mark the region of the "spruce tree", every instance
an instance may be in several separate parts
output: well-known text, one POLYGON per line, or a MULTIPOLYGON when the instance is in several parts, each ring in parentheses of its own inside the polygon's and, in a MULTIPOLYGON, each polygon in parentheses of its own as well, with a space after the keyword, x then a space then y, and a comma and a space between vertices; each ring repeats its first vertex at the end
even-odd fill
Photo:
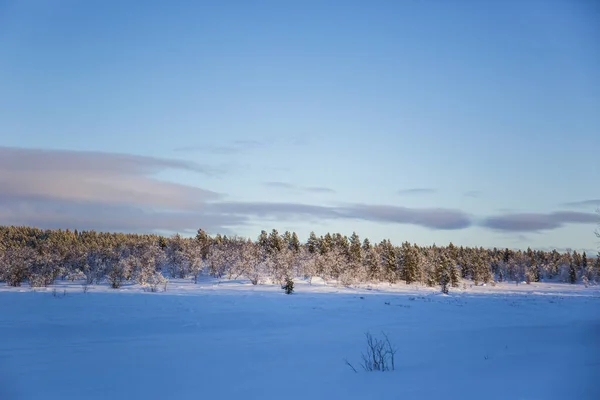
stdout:
POLYGON ((457 268, 455 261, 451 259, 448 260, 448 261, 450 273, 450 280, 451 286, 455 288, 459 287, 459 283, 460 273, 457 268))
POLYGON ((395 249, 389 240, 383 240, 380 244, 383 268, 387 281, 394 284, 397 280, 398 259, 395 249))
POLYGON ((360 239, 356 232, 354 232, 350 238, 349 253, 349 258, 352 263, 360 264, 362 257, 362 251, 360 239))
POLYGON ((265 251, 267 251, 269 247, 269 240, 267 232, 264 230, 262 230, 258 238, 258 245, 265 251))
POLYGON ((362 247, 363 251, 367 251, 371 249, 371 244, 368 238, 365 238, 363 242, 362 247))
POLYGON ((309 237, 307 241, 307 246, 309 253, 313 254, 317 252, 319 249, 319 240, 314 232, 315 231, 311 231, 309 237))
POLYGON ((320 239, 320 250, 321 254, 325 254, 332 250, 333 248, 333 238, 329 232, 326 235, 320 239))
POLYGON ((575 284, 577 280, 577 265, 575 260, 572 260, 570 264, 569 265, 569 280, 571 284, 575 284))
POLYGON ((204 230, 200 229, 197 232, 196 238, 195 238, 199 245, 202 260, 206 260, 210 247, 211 238, 210 237, 204 230))
POLYGON ((283 240, 276 229, 272 229, 272 231, 269 235, 268 238, 269 248, 271 253, 277 253, 281 251, 283 247, 283 240))
POLYGON ((417 249, 416 249, 407 242, 402 244, 402 259, 403 263, 402 274, 402 279, 405 280, 406 284, 410 284, 417 281, 419 276, 419 254, 417 249))
POLYGON ((297 253, 300 249, 300 242, 298 237, 296 233, 294 232, 293 231, 290 241, 290 249, 297 253))
POLYGON ((282 247, 286 248, 291 249, 291 243, 292 239, 291 232, 287 231, 286 230, 282 236, 281 234, 281 237, 282 247))
POLYGON ((581 255, 576 251, 573 251, 572 256, 572 260, 575 265, 576 269, 578 269, 581 267, 582 259, 581 255))
POLYGON ((458 258, 458 250, 451 241, 448 246, 448 255, 451 260, 455 263, 457 262, 458 258))
POLYGON ((442 256, 436 258, 436 266, 437 274, 439 278, 439 285, 440 283, 442 293, 447 294, 449 293, 449 286, 451 283, 451 270, 453 267, 452 263, 446 256, 442 255, 442 256))

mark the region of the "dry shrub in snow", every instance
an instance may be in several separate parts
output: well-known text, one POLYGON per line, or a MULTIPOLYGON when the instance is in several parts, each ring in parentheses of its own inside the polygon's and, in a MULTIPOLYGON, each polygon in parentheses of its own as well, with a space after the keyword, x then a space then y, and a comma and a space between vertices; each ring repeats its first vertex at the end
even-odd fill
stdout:
MULTIPOLYGON (((393 347, 387 335, 382 332, 383 339, 376 338, 367 332, 365 335, 367 340, 367 347, 366 352, 361 354, 362 361, 360 366, 366 371, 391 371, 395 370, 395 356, 397 349, 393 347)), ((351 363, 346 360, 346 364, 355 372, 358 372, 351 363)))

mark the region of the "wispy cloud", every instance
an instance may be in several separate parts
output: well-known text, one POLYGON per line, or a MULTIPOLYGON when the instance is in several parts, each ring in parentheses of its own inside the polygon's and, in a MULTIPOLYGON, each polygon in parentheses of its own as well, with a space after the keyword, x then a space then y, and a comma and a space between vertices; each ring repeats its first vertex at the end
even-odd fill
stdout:
POLYGON ((463 193, 464 197, 477 198, 481 197, 482 193, 481 191, 477 190, 471 190, 463 193))
POLYGON ((292 184, 287 182, 275 181, 271 181, 269 182, 264 182, 263 184, 269 187, 282 189, 289 190, 309 192, 315 193, 330 194, 336 193, 336 191, 330 188, 324 187, 305 187, 292 184))
POLYGON ((309 192, 320 193, 328 193, 332 194, 337 192, 336 191, 330 188, 324 187, 306 187, 303 189, 309 192))
POLYGON ((436 192, 436 189, 430 188, 411 188, 407 189, 402 189, 397 191, 397 194, 402 195, 423 195, 432 194, 436 192))
POLYGON ((591 224, 599 222, 599 215, 591 213, 564 211, 550 213, 524 213, 506 214, 488 217, 481 222, 481 226, 491 229, 500 231, 523 232, 532 232, 550 230, 559 228, 566 224, 572 223, 579 224, 591 224))
POLYGON ((191 171, 207 175, 215 174, 214 168, 184 161, 126 154, 0 147, 0 222, 4 224, 24 224, 48 227, 100 227, 108 229, 124 229, 134 231, 152 226, 155 229, 168 229, 190 220, 190 215, 198 212, 207 202, 220 199, 222 195, 206 189, 155 179, 156 174, 170 169, 191 171))
POLYGON ((299 216, 310 216, 328 219, 355 219, 376 222, 417 225, 432 229, 449 230, 468 228, 471 224, 470 216, 460 211, 447 209, 416 209, 404 207, 379 205, 353 204, 337 207, 320 206, 290 203, 269 203, 265 202, 241 203, 230 202, 228 203, 217 203, 212 206, 221 213, 237 215, 251 215, 259 217, 276 216, 283 218, 291 218, 299 216))
POLYGON ((264 185, 269 187, 285 189, 297 189, 297 186, 289 183, 276 181, 272 181, 270 182, 265 182, 264 185))
POLYGON ((211 191, 189 186, 158 180, 152 176, 158 172, 170 169, 186 170, 208 174, 214 173, 213 168, 177 160, 156 158, 123 154, 90 152, 57 151, 0 147, 0 200, 5 201, 29 199, 45 199, 100 202, 104 204, 135 204, 147 206, 187 209, 195 207, 199 202, 216 199, 220 195, 211 191))
POLYGON ((352 218, 380 222, 417 225, 433 229, 448 230, 463 229, 471 226, 471 218, 465 213, 459 210, 446 209, 440 208, 412 208, 395 206, 377 205, 368 205, 360 204, 348 207, 342 210, 343 215, 352 218))
POLYGON ((563 203, 563 206, 573 208, 581 208, 596 209, 600 208, 600 199, 591 199, 587 200, 579 201, 563 203))
POLYGON ((257 140, 236 140, 228 144, 224 145, 206 144, 177 147, 172 150, 176 152, 199 152, 219 154, 224 155, 235 154, 258 148, 266 145, 265 143, 257 140))
MULTIPOLYGON (((598 222, 599 216, 594 213, 563 211, 548 213, 502 213, 477 222, 468 214, 460 210, 440 208, 414 208, 391 205, 347 204, 329 206, 284 202, 240 202, 224 201, 223 195, 207 189, 160 180, 155 175, 171 169, 189 171, 208 176, 215 173, 212 167, 179 160, 112 153, 64 151, 0 147, 0 224, 29 225, 51 228, 70 228, 129 231, 134 232, 165 231, 192 232, 200 226, 211 232, 228 232, 270 218, 292 223, 314 217, 317 221, 348 220, 360 220, 378 223, 414 225, 436 230, 460 230, 475 225, 498 231, 524 233, 545 231, 559 228, 567 223, 585 224, 598 222)), ((318 193, 334 193, 333 189, 322 187, 302 187, 286 182, 265 182, 269 187, 318 193)))
POLYGON ((36 226, 44 228, 70 228, 106 231, 115 231, 144 233, 161 231, 178 232, 194 232, 200 227, 209 232, 227 233, 232 231, 231 227, 243 226, 249 219, 243 216, 218 214, 203 211, 201 206, 196 210, 167 211, 162 209, 152 209, 136 205, 122 204, 107 204, 102 202, 47 199, 43 200, 33 199, 27 199, 16 204, 7 204, 0 199, 0 220, 2 224, 36 226))

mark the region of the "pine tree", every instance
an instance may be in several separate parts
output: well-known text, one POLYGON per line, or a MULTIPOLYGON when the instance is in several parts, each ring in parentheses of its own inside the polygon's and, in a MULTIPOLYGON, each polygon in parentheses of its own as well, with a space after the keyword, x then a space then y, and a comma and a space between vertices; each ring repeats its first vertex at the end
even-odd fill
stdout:
POLYGON ((319 240, 314 232, 315 231, 311 231, 309 237, 307 241, 307 245, 309 253, 313 254, 317 252, 319 249, 319 240))
POLYGON ((263 250, 267 250, 269 246, 269 240, 267 232, 264 230, 262 230, 258 238, 258 244, 263 250))
POLYGON ((508 264, 511 258, 511 251, 507 248, 506 248, 503 255, 503 259, 504 263, 508 264))
POLYGON ((579 269, 581 267, 582 259, 581 255, 576 251, 573 251, 572 256, 572 260, 575 266, 575 268, 579 269))
POLYGON ((294 284, 292 279, 290 278, 286 278, 285 283, 282 287, 287 295, 292 294, 294 290, 294 284))
POLYGON ((287 245, 291 243, 291 232, 287 231, 286 230, 282 236, 282 238, 283 242, 287 245))
POLYGON ((201 254, 202 260, 206 260, 210 246, 211 240, 210 236, 203 230, 199 229, 197 232, 196 238, 195 238, 199 245, 201 254))
POLYGON ((395 249, 389 240, 383 240, 380 244, 383 270, 385 275, 386 280, 391 283, 395 283, 397 280, 397 272, 398 260, 397 255, 395 249))
POLYGON ((291 250, 297 253, 300 249, 300 243, 297 234, 294 232, 293 232, 291 237, 289 245, 291 250))
POLYGON ((269 235, 268 238, 269 248, 271 253, 277 253, 281 251, 283 247, 283 240, 276 229, 272 229, 272 231, 269 235))
POLYGON ((344 254, 348 255, 349 254, 349 250, 350 244, 348 239, 346 236, 342 236, 339 232, 334 235, 333 242, 335 247, 341 250, 344 254))
POLYGON ((454 261, 450 259, 449 261, 450 265, 450 278, 451 286, 455 288, 459 287, 460 272, 458 271, 457 266, 456 266, 454 261))
POLYGON ((440 283, 442 293, 447 294, 449 293, 449 286, 451 282, 451 271, 453 268, 453 264, 446 256, 442 255, 442 256, 436 258, 436 264, 437 274, 439 277, 439 285, 440 283))
POLYGON ((417 249, 416 249, 407 242, 402 244, 402 279, 405 280, 406 284, 410 284, 417 281, 419 276, 419 254, 417 249))
POLYGON ((367 279, 370 281, 380 280, 382 279, 379 267, 377 249, 369 245, 365 248, 363 245, 364 262, 364 266, 367 272, 367 279))
POLYGON ((372 247, 370 242, 368 238, 365 238, 363 242, 362 247, 363 251, 367 251, 371 249, 372 247))
POLYGON ((577 265, 575 260, 572 260, 570 264, 569 265, 569 281, 571 284, 575 284, 577 280, 577 265))
POLYGON ((351 262, 357 264, 361 263, 362 259, 362 251, 360 238, 354 231, 350 238, 349 251, 349 258, 351 262))
POLYGON ((321 254, 325 254, 333 249, 333 239, 330 233, 328 233, 323 237, 321 238, 319 247, 321 254))

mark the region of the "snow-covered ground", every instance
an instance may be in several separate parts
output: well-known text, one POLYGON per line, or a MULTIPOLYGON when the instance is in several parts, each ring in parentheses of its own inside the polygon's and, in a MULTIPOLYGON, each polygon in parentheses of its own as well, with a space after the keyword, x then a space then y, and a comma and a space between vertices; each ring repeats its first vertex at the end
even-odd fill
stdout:
POLYGON ((297 283, 295 295, 287 296, 276 286, 252 286, 244 282, 202 282, 197 285, 184 281, 173 281, 165 293, 145 293, 136 285, 117 290, 96 286, 84 294, 79 284, 59 283, 56 290, 0 287, 0 399, 334 399, 600 399, 600 289, 563 284, 503 285, 461 288, 444 297, 434 289, 402 285, 385 285, 355 289, 297 283), (358 368, 367 330, 375 335, 385 331, 397 349, 394 372, 365 372, 358 368), (356 374, 345 364, 345 358, 359 369, 356 374))

